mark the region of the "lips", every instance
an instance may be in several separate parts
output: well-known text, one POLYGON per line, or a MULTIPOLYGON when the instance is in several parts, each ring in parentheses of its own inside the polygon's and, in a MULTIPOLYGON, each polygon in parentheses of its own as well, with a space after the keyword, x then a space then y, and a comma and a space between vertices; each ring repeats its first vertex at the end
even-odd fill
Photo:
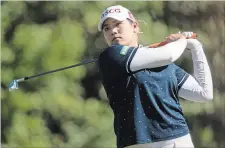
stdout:
POLYGON ((121 39, 121 37, 115 37, 111 40, 114 41, 116 39, 121 39))

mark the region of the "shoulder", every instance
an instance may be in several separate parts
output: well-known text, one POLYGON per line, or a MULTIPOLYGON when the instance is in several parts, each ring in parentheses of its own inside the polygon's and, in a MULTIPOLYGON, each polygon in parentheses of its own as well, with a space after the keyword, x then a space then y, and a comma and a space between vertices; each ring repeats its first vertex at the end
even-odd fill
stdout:
POLYGON ((111 46, 110 46, 104 49, 99 56, 100 60, 102 58, 120 56, 124 56, 126 55, 131 51, 137 48, 135 47, 126 46, 122 45, 116 44, 111 46))
POLYGON ((112 52, 121 47, 122 46, 117 45, 113 45, 108 47, 107 47, 103 49, 99 56, 100 57, 102 57, 110 52, 112 52))
POLYGON ((168 65, 169 69, 177 75, 182 75, 187 73, 183 68, 178 65, 174 63, 168 65))
POLYGON ((101 53, 99 54, 98 61, 99 64, 103 64, 107 61, 108 61, 117 55, 118 49, 122 48, 122 44, 121 46, 119 45, 114 45, 107 47, 103 49, 101 53))
POLYGON ((170 66, 170 67, 174 69, 180 69, 181 67, 174 63, 168 65, 170 66))
POLYGON ((102 50, 100 54, 99 55, 99 59, 98 57, 99 60, 98 61, 100 62, 104 59, 106 59, 108 54, 111 48, 112 50, 112 47, 111 47, 107 47, 103 49, 102 50))

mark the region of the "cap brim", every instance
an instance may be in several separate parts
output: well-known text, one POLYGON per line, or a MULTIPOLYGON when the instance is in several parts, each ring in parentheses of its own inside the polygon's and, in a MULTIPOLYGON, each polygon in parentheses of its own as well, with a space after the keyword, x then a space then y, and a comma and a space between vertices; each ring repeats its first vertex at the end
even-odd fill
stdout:
POLYGON ((127 18, 123 18, 118 16, 112 16, 108 15, 110 16, 105 17, 102 19, 100 21, 98 25, 98 30, 101 31, 102 31, 102 26, 106 19, 107 20, 108 18, 112 18, 116 20, 121 21, 125 20, 127 18))

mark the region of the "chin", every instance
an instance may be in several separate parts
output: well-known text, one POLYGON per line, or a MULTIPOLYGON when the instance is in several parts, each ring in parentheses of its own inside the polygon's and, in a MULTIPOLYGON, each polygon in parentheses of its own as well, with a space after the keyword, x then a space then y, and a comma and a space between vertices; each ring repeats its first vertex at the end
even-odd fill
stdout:
POLYGON ((119 42, 113 42, 112 45, 117 45, 117 44, 125 46, 128 46, 128 44, 121 41, 117 41, 119 42))

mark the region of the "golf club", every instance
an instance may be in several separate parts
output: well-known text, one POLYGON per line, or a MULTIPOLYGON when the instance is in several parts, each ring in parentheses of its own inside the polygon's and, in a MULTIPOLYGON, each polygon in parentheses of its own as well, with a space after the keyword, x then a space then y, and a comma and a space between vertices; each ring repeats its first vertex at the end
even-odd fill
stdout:
MULTIPOLYGON (((9 91, 12 91, 18 89, 18 83, 26 80, 41 76, 56 72, 71 68, 79 66, 84 65, 95 62, 99 59, 95 59, 86 61, 80 63, 65 67, 56 69, 54 70, 49 71, 41 73, 35 75, 22 78, 18 79, 16 79, 12 81, 11 82, 8 88, 9 88, 9 91)), ((169 42, 165 41, 161 41, 163 42, 160 42, 149 45, 150 48, 154 48, 162 46, 167 44, 169 42)), ((197 34, 195 33, 190 37, 186 37, 187 39, 191 38, 195 39, 197 36, 197 34)))
POLYGON ((18 83, 26 80, 41 76, 56 72, 71 68, 87 64, 92 63, 97 61, 97 59, 95 59, 86 61, 80 63, 65 67, 56 69, 54 70, 49 71, 41 73, 35 75, 22 78, 18 79, 16 79, 12 81, 11 82, 8 88, 9 88, 9 91, 12 91, 18 89, 18 83))

